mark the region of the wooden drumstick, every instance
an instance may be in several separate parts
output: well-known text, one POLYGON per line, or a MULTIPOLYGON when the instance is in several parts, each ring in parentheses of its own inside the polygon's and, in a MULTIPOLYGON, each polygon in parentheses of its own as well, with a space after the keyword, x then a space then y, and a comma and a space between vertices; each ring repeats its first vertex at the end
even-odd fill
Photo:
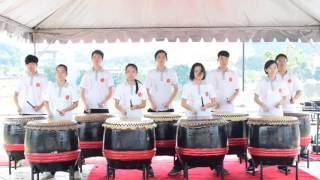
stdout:
POLYGON ((202 95, 201 98, 202 107, 204 107, 204 103, 202 95))

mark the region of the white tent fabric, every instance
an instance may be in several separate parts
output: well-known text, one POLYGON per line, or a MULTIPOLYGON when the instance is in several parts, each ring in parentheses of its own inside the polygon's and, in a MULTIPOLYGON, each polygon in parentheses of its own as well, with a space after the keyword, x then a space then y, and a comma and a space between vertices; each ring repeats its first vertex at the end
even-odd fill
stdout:
POLYGON ((65 43, 69 40, 76 42, 82 40, 86 42, 94 40, 98 42, 113 42, 117 40, 126 41, 130 39, 134 42, 142 40, 146 41, 167 39, 171 41, 186 41, 190 38, 194 41, 211 41, 215 39, 219 41, 238 41, 258 41, 262 40, 267 41, 283 41, 287 39, 291 41, 311 41, 320 41, 320 0, 314 0, 200 0, 86 0, 56 0, 52 1, 46 0, 0 0, 0 29, 28 38, 36 42, 40 42, 46 39, 49 43, 58 40, 65 43))

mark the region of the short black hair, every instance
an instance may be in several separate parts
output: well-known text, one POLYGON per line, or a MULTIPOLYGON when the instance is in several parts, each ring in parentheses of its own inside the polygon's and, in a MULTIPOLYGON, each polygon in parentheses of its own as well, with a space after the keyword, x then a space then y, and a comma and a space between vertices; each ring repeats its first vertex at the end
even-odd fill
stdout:
POLYGON ((192 82, 195 78, 194 73, 196 67, 199 66, 201 67, 201 71, 203 74, 203 78, 202 79, 203 81, 206 77, 206 71, 204 66, 203 65, 203 64, 196 62, 198 63, 195 63, 193 64, 190 72, 189 78, 192 82))
POLYGON ((157 58, 158 54, 163 53, 165 56, 167 60, 167 52, 165 50, 159 49, 161 50, 156 51, 155 56, 154 54, 155 60, 157 58))
POLYGON ((92 58, 94 54, 100 55, 102 58, 103 60, 104 56, 104 53, 100 50, 94 50, 91 55, 91 59, 92 58))
POLYGON ((229 58, 230 55, 228 51, 225 50, 219 51, 217 55, 219 59, 220 56, 224 56, 228 58, 229 58))
POLYGON ((60 67, 64 68, 64 69, 68 75, 68 70, 67 66, 63 64, 60 64, 56 66, 56 70, 60 67))
POLYGON ((280 58, 282 57, 286 59, 286 62, 288 60, 287 56, 285 54, 281 53, 277 55, 275 59, 276 61, 280 58))
POLYGON ((273 64, 276 64, 278 66, 275 60, 269 60, 265 63, 264 68, 264 70, 266 74, 268 74, 266 70, 273 64))
POLYGON ((26 65, 30 63, 33 63, 38 64, 38 58, 36 56, 32 55, 27 55, 25 58, 25 63, 26 65))

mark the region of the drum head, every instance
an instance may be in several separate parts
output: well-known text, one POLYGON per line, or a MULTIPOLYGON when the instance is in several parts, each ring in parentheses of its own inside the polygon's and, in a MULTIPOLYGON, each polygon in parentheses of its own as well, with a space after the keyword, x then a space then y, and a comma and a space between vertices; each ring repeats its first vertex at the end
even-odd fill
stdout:
POLYGON ((42 120, 46 119, 46 116, 42 115, 19 115, 15 116, 9 116, 5 118, 4 123, 7 124, 21 124, 25 125, 26 124, 30 121, 35 121, 42 120))
POLYGON ((275 126, 288 125, 299 124, 297 117, 287 116, 261 116, 263 117, 251 118, 249 119, 248 124, 251 125, 268 125, 275 126))
POLYGON ((224 120, 233 121, 244 121, 248 120, 249 116, 249 114, 241 113, 237 113, 221 112, 215 112, 214 111, 213 116, 222 117, 226 119, 224 120))
POLYGON ((163 112, 156 112, 154 113, 150 113, 143 115, 147 118, 150 118, 154 120, 156 122, 174 121, 178 121, 181 117, 182 116, 176 113, 175 113, 167 112, 169 113, 163 112))
POLYGON ((155 127, 154 121, 152 119, 146 118, 139 118, 135 119, 125 118, 111 118, 102 125, 106 128, 117 129, 151 129, 155 127))
POLYGON ((45 130, 61 130, 78 129, 79 127, 79 126, 75 121, 65 120, 43 120, 39 121, 32 121, 27 123, 26 128, 28 129, 45 130))
POLYGON ((107 119, 112 117, 114 116, 110 114, 100 113, 93 113, 91 114, 80 114, 75 116, 75 120, 78 122, 103 122, 107 119))
POLYGON ((178 125, 182 127, 192 128, 196 128, 207 127, 219 125, 224 125, 228 123, 227 121, 220 117, 186 117, 188 118, 183 118, 178 121, 178 125))

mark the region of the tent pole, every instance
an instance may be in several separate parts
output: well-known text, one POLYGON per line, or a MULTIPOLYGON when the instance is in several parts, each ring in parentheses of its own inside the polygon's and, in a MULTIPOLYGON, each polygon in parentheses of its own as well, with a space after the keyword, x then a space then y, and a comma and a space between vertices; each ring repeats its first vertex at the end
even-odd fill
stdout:
POLYGON ((245 42, 243 42, 242 45, 242 91, 246 90, 245 89, 245 84, 244 86, 245 80, 245 42))

